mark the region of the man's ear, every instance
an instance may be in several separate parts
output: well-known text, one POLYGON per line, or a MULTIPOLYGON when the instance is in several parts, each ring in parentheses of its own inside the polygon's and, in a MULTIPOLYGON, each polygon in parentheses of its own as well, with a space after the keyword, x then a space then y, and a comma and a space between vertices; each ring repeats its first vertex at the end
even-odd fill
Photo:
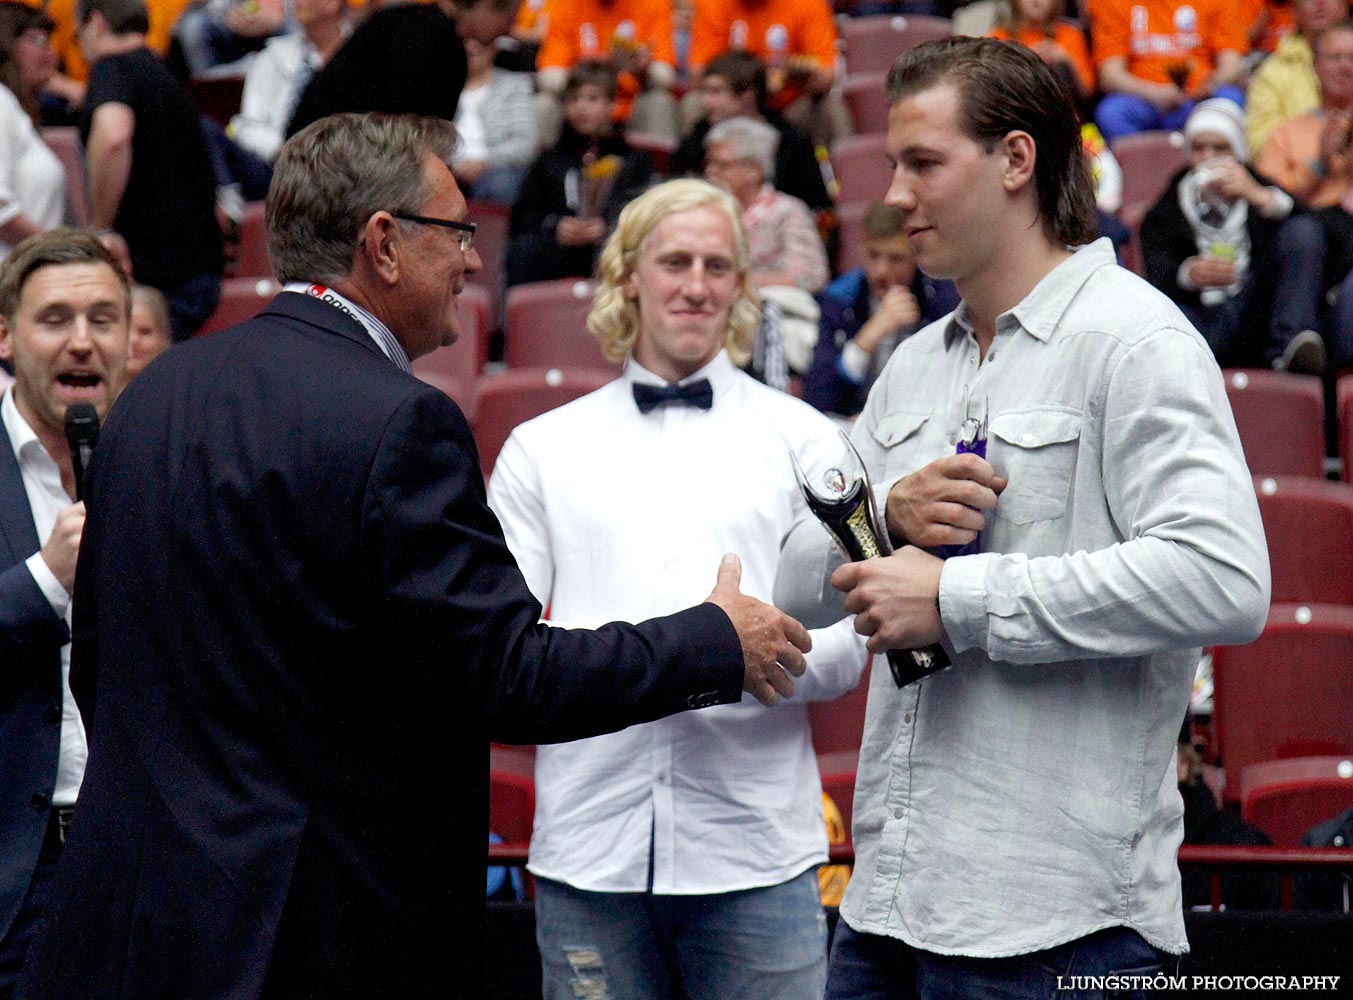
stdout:
POLYGON ((2 315, 0 315, 0 360, 11 362, 13 361, 13 343, 10 334, 9 321, 2 315))
POLYGON ((390 286, 396 285, 400 279, 402 257, 398 226, 390 213, 381 211, 372 215, 362 227, 357 253, 365 258, 367 266, 378 279, 390 286))
POLYGON ((1007 192, 1016 193, 1032 182, 1037 153, 1036 145, 1033 139, 1027 132, 1016 130, 1007 134, 1002 141, 1003 151, 1007 161, 1002 180, 1007 192))

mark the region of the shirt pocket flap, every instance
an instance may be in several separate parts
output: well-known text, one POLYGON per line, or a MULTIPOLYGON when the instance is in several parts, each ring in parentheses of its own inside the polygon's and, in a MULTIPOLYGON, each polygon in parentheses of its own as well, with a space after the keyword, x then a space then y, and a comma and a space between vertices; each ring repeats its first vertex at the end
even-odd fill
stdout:
POLYGON ((877 422, 872 429, 873 436, 884 448, 891 448, 916 435, 929 419, 929 414, 899 413, 887 414, 877 422))
POLYGON ((1083 418, 1078 412, 1039 410, 1001 414, 991 420, 991 433, 1010 445, 1024 449, 1034 449, 1078 440, 1083 418))

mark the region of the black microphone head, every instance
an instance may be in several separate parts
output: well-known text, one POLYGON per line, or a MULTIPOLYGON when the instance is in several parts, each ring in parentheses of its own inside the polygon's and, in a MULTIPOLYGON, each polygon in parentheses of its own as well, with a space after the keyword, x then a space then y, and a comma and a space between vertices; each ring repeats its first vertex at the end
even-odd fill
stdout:
POLYGON ((99 417, 95 405, 85 402, 71 404, 66 411, 64 423, 65 432, 68 442, 73 450, 81 446, 91 448, 97 444, 99 432, 99 417))

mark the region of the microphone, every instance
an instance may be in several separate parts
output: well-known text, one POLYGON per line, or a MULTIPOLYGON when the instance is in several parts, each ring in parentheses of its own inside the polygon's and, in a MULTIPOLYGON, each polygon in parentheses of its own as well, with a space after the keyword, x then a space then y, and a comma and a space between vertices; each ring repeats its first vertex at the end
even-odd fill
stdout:
POLYGON ((91 458, 99 436, 99 419, 96 409, 91 403, 72 403, 67 409, 64 421, 65 434, 70 447, 75 481, 75 499, 78 503, 83 497, 83 483, 85 470, 91 458))

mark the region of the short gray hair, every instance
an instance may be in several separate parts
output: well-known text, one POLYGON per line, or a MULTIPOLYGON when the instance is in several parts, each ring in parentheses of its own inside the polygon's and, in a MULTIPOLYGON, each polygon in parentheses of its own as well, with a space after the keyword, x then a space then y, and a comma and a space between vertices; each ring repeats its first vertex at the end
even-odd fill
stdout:
POLYGON ((417 214, 430 195, 423 163, 426 153, 448 162, 458 140, 453 124, 441 119, 408 115, 343 113, 318 120, 298 133, 283 146, 274 169, 265 209, 269 251, 276 276, 282 282, 308 280, 332 282, 348 276, 360 232, 373 213, 417 214))
POLYGON ((780 139, 779 132, 772 126, 762 121, 746 116, 738 116, 713 125, 703 142, 706 149, 717 143, 728 143, 738 158, 751 160, 761 168, 766 181, 774 183, 775 177, 775 159, 780 139))

